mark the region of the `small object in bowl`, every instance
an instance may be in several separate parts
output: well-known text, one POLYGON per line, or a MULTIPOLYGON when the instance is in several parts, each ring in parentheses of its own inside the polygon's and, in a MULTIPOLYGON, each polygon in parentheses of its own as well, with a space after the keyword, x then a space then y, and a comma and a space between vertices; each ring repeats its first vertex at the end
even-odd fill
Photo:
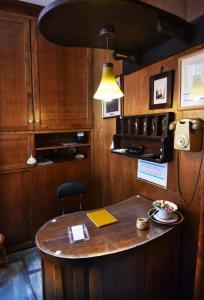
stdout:
POLYGON ((149 222, 147 218, 138 218, 136 223, 136 227, 140 230, 145 230, 149 229, 149 222))
POLYGON ((153 202, 153 205, 158 212, 157 214, 159 218, 164 219, 164 220, 167 219, 171 218, 173 213, 177 211, 178 208, 176 204, 172 202, 165 200, 157 200, 153 202))

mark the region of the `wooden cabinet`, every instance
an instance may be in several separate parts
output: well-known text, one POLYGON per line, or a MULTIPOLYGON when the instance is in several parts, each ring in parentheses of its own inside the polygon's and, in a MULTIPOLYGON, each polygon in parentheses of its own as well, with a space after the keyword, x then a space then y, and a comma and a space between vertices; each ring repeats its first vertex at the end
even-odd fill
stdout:
POLYGON ((91 65, 91 49, 73 48, 67 48, 59 46, 49 42, 38 32, 38 58, 39 80, 39 101, 36 105, 35 109, 36 118, 40 121, 35 124, 41 130, 45 130, 64 129, 85 127, 90 129, 91 125, 91 97, 90 93, 91 89, 90 83, 91 65))
POLYGON ((30 43, 30 22, 29 18, 23 16, 19 16, 0 11, 0 90, 0 131, 19 130, 28 130, 32 129, 33 108, 32 99, 32 80, 31 76, 30 43))
MULTIPOLYGON (((61 213, 61 205, 56 196, 57 186, 67 180, 81 180, 85 182, 89 191, 89 185, 91 165, 90 161, 91 153, 90 131, 92 118, 90 93, 91 53, 90 49, 77 49, 60 47, 50 43, 38 34, 35 17, 21 15, 16 13, 0 11, 0 142, 0 232, 5 234, 8 248, 21 249, 25 243, 30 245, 36 231, 43 223, 61 213), (75 145, 76 150, 75 154, 82 154, 84 159, 77 159, 69 152, 74 147, 60 144, 70 142, 70 136, 74 136, 77 131, 84 131, 87 141, 75 145), (54 164, 47 166, 30 166, 26 163, 32 149, 38 160, 55 157, 54 164), (50 141, 55 144, 43 144, 43 134, 48 135, 44 142, 50 141), (63 132, 70 132, 69 135, 63 132), (50 140, 49 133, 52 137, 50 140)), ((79 209, 78 200, 72 198, 67 205, 67 211, 79 209)), ((85 200, 85 207, 89 207, 88 196, 85 200)))
MULTIPOLYGON (((31 168, 31 183, 32 205, 32 231, 33 237, 40 226, 48 220, 61 214, 61 201, 57 198, 56 194, 58 186, 66 181, 75 180, 79 180, 85 183, 87 191, 86 196, 83 197, 83 208, 90 208, 89 190, 91 163, 91 134, 90 130, 86 130, 78 132, 73 130, 65 132, 39 133, 34 134, 35 154, 37 161, 37 165, 31 168), (83 155, 83 159, 78 159, 74 156, 78 155, 83 155)), ((66 200, 64 204, 65 210, 68 213, 79 210, 79 197, 74 197, 66 200)))
MULTIPOLYGON (((86 186, 88 192, 89 191, 90 171, 90 163, 83 161, 85 162, 62 163, 61 165, 60 163, 47 166, 42 166, 34 167, 31 171, 31 182, 32 204, 32 233, 33 239, 37 230, 47 221, 57 216, 61 215, 61 203, 56 194, 58 186, 63 183, 70 180, 80 180, 84 182, 86 186)), ((67 213, 79 210, 79 201, 78 197, 74 197, 65 200, 65 210, 67 213)), ((89 208, 90 204, 88 194, 83 198, 83 202, 84 208, 89 208)))
POLYGON ((15 170, 28 168, 27 161, 27 160, 29 156, 31 144, 30 141, 32 137, 28 134, 14 134, 10 133, 12 134, 0 134, 0 172, 11 170, 15 170))
POLYGON ((91 49, 70 48, 60 47, 49 42, 38 33, 35 18, 0 11, 0 43, 3 47, 0 47, 0 89, 1 93, 0 104, 0 131, 54 130, 85 127, 90 129, 92 120, 91 106, 91 49))
POLYGON ((31 220, 30 175, 29 167, 26 163, 29 155, 30 145, 30 140, 32 137, 27 133, 1 133, 0 136, 0 230, 6 237, 6 245, 9 250, 14 251, 31 245, 31 220))
POLYGON ((22 170, 22 171, 0 174, 0 225, 1 233, 5 234, 6 238, 6 246, 9 247, 27 243, 31 240, 30 230, 31 226, 30 201, 30 186, 29 182, 30 178, 28 170, 22 170))
MULTIPOLYGON (((87 192, 83 199, 83 205, 84 209, 90 208, 90 173, 91 169, 89 160, 66 162, 45 166, 36 166, 26 169, 5 172, 0 174, 0 225, 1 233, 5 234, 7 243, 6 244, 10 251, 21 249, 27 246, 31 246, 34 242, 34 239, 37 229, 50 219, 55 217, 61 215, 61 202, 56 196, 56 192, 59 185, 70 180, 79 180, 85 183, 87 192)), ((74 197, 65 200, 65 210, 67 213, 79 210, 79 197, 74 197)))

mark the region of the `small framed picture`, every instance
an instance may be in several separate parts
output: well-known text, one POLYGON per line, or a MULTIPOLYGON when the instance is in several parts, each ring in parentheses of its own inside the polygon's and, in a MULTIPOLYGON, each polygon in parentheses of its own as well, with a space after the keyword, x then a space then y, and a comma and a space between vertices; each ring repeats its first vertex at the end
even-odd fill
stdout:
POLYGON ((163 72, 161 73, 150 77, 149 84, 149 109, 155 109, 168 108, 172 107, 173 90, 174 70, 169 70, 171 71, 163 72))
POLYGON ((204 108, 204 49, 203 49, 187 55, 179 59, 179 96, 180 100, 178 109, 182 110, 199 109, 204 108))
MULTIPOLYGON (((122 112, 123 98, 117 98, 119 99, 114 99, 110 101, 102 101, 102 117, 104 118, 108 118, 118 116, 122 114, 122 112)), ((123 79, 124 79, 122 75, 118 75, 117 77, 116 75, 116 80, 121 90, 123 91, 124 85, 123 79)))

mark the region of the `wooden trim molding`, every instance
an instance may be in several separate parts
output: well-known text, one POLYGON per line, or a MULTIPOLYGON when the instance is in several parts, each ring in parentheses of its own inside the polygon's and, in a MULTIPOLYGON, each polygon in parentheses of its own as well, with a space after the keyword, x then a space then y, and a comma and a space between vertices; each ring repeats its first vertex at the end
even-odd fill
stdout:
POLYGON ((204 230, 203 232, 204 224, 204 166, 201 168, 203 169, 201 173, 201 187, 202 191, 201 195, 200 214, 200 221, 199 228, 198 243, 197 258, 196 265, 196 270, 194 288, 194 295, 193 299, 196 300, 204 299, 204 230))
POLYGON ((36 17, 37 17, 42 8, 42 6, 36 5, 29 3, 23 2, 16 0, 1 0, 0 3, 0 10, 3 10, 17 13, 31 16, 36 17))

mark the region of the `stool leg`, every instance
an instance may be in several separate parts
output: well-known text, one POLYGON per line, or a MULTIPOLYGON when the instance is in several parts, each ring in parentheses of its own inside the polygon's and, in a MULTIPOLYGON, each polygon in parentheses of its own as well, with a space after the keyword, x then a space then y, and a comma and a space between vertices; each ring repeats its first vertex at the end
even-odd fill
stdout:
POLYGON ((4 266, 7 268, 9 266, 9 262, 8 257, 5 250, 5 248, 3 245, 2 250, 2 255, 4 263, 4 266))
POLYGON ((61 198, 62 206, 62 213, 64 216, 64 198, 61 198))
POLYGON ((82 201, 82 195, 80 193, 80 210, 82 211, 83 210, 82 201))
POLYGON ((4 244, 5 242, 5 236, 2 234, 0 234, 0 249, 1 263, 3 263, 5 267, 8 267, 9 263, 9 261, 6 253, 4 244))

